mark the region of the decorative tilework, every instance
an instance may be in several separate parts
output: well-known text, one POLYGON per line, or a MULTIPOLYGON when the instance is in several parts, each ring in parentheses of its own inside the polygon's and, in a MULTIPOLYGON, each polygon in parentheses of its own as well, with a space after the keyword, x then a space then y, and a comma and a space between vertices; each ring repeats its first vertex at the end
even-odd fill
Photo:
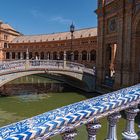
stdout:
POLYGON ((106 115, 110 115, 107 113, 112 110, 113 110, 113 112, 128 108, 128 106, 136 105, 139 103, 140 99, 140 84, 124 89, 123 89, 104 95, 98 97, 83 101, 73 104, 57 109, 53 110, 37 116, 6 126, 0 128, 0 140, 4 139, 9 140, 21 140, 26 139, 26 140, 43 136, 44 135, 47 137, 52 136, 56 134, 61 133, 65 130, 70 127, 72 128, 76 126, 81 125, 86 119, 88 123, 88 119, 92 117, 94 121, 98 115, 99 116, 103 116, 106 112, 106 115))

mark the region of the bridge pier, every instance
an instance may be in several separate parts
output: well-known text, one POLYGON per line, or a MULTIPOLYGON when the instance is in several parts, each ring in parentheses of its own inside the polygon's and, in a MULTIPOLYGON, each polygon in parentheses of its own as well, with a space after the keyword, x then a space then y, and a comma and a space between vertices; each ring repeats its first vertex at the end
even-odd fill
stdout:
POLYGON ((134 121, 136 116, 139 111, 139 109, 135 107, 131 108, 130 108, 125 111, 127 121, 126 124, 126 128, 124 132, 122 134, 124 138, 124 140, 138 140, 138 136, 135 132, 134 125, 134 121))
POLYGON ((101 127, 101 125, 97 122, 93 123, 95 122, 91 122, 87 124, 86 127, 88 134, 88 140, 96 140, 96 136, 98 131, 101 127))
POLYGON ((110 115, 109 115, 107 119, 109 123, 108 134, 107 139, 105 140, 117 140, 116 127, 116 125, 118 121, 121 117, 120 113, 115 113, 110 115))

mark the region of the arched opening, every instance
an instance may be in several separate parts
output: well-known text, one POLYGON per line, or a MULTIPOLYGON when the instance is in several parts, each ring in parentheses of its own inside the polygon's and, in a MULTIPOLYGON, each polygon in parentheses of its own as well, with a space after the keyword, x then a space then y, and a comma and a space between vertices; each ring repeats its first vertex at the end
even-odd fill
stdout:
POLYGON ((8 52, 6 52, 6 59, 10 59, 10 53, 8 52))
POLYGON ((96 50, 92 50, 91 52, 90 50, 90 61, 96 61, 96 50))
POLYGON ((78 51, 74 51, 74 60, 77 61, 78 61, 79 52, 78 51))
POLYGON ((66 54, 67 60, 70 61, 71 61, 71 51, 67 51, 66 54))
POLYGON ((39 58, 39 53, 37 52, 35 52, 35 59, 38 60, 39 58))
POLYGON ((20 53, 19 51, 17 55, 18 59, 20 59, 20 53))
POLYGON ((86 61, 87 59, 87 51, 82 51, 82 60, 86 61))
POLYGON ((40 57, 41 55, 40 59, 44 59, 44 52, 41 52, 40 57))
POLYGON ((57 60, 57 52, 53 52, 53 60, 57 60))
POLYGON ((32 52, 29 52, 29 59, 32 59, 32 52))
POLYGON ((63 60, 64 58, 64 52, 60 52, 59 57, 60 55, 60 60, 63 60))
POLYGON ((26 52, 23 52, 23 59, 26 59, 26 52))
POLYGON ((116 56, 117 44, 113 43, 115 44, 108 44, 106 50, 106 58, 105 63, 106 61, 105 66, 105 72, 106 70, 105 76, 114 77, 115 75, 115 60, 116 56))
POLYGON ((12 52, 12 59, 15 59, 15 52, 12 52))

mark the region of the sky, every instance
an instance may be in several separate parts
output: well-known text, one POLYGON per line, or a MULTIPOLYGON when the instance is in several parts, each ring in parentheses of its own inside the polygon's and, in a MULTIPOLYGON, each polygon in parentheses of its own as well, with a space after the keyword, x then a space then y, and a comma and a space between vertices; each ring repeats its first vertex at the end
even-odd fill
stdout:
POLYGON ((87 28, 92 27, 96 27, 97 25, 97 18, 95 12, 94 12, 97 8, 97 0, 0 0, 0 19, 4 22, 9 24, 18 31, 26 35, 35 34, 43 34, 59 32, 69 31, 69 27, 73 21, 75 28, 76 29, 87 28))

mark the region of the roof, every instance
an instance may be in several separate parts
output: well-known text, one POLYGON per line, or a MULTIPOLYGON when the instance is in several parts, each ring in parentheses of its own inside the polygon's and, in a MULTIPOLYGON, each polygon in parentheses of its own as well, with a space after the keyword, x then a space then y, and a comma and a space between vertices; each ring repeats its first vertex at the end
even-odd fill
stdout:
MULTIPOLYGON (((36 42, 42 42, 51 41, 55 41, 62 40, 71 39, 71 33, 69 32, 63 32, 59 33, 46 34, 40 35, 31 35, 19 36, 14 39, 11 43, 21 43, 36 42)), ((84 29, 76 30, 74 33, 74 38, 79 38, 92 37, 97 36, 97 28, 88 28, 84 29)))
POLYGON ((20 32, 16 31, 13 27, 6 23, 2 23, 4 22, 1 20, 0 21, 0 29, 5 30, 3 31, 8 31, 9 33, 13 33, 17 35, 22 35, 20 32))
POLYGON ((2 23, 1 21, 1 28, 5 29, 9 30, 7 29, 14 30, 14 31, 16 30, 9 25, 10 24, 2 23))

